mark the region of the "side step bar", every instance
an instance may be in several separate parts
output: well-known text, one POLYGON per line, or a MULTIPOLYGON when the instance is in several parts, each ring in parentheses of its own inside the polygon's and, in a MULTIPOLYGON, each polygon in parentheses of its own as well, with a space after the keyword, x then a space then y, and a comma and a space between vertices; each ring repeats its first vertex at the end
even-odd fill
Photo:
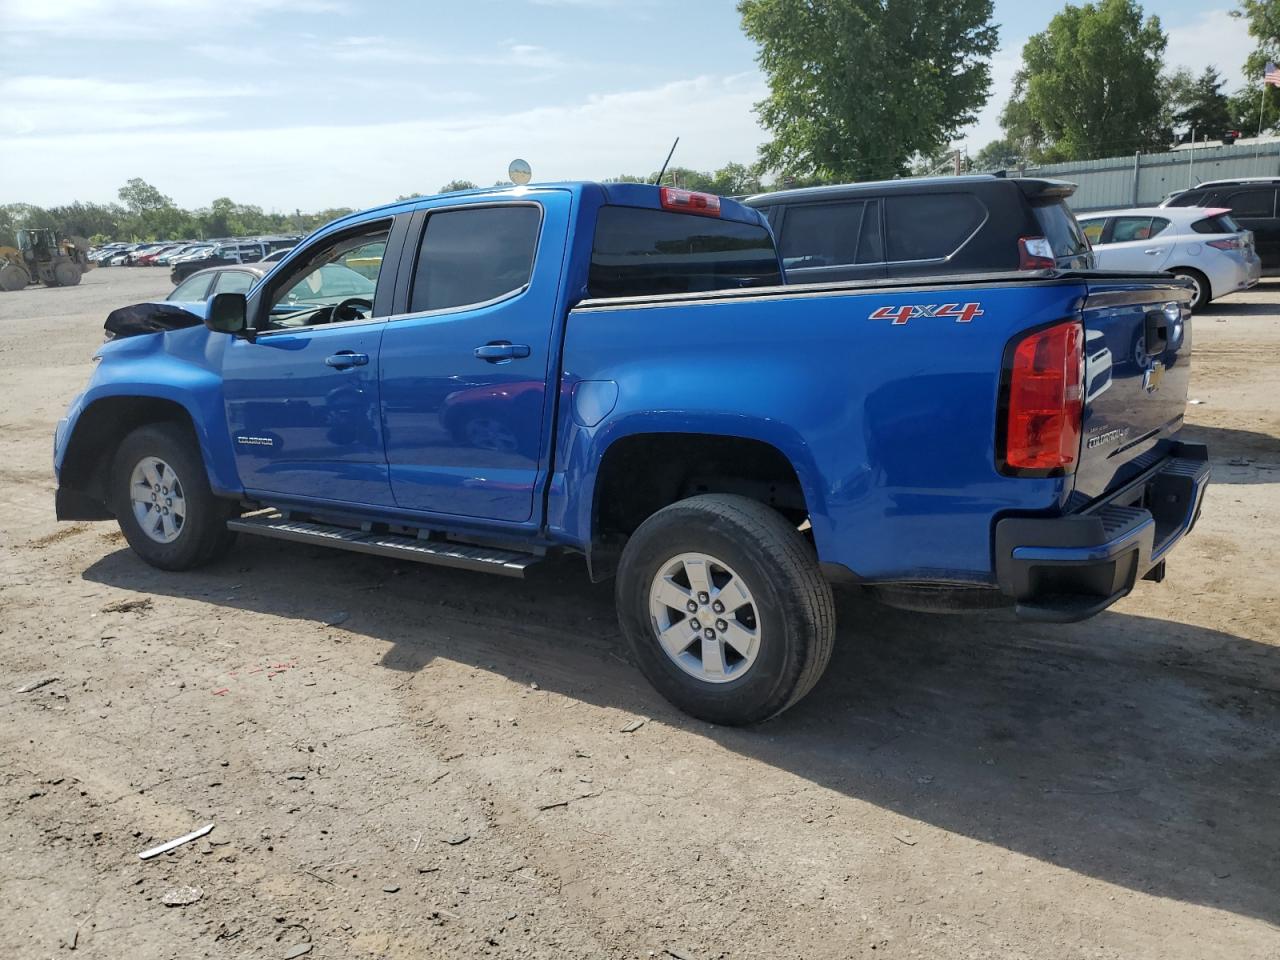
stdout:
POLYGON ((527 569, 541 560, 541 556, 488 547, 463 545, 417 538, 403 535, 369 532, 340 526, 288 519, 278 514, 267 514, 232 519, 227 522, 228 529, 243 533, 437 565, 478 571, 518 578, 524 577, 527 569))

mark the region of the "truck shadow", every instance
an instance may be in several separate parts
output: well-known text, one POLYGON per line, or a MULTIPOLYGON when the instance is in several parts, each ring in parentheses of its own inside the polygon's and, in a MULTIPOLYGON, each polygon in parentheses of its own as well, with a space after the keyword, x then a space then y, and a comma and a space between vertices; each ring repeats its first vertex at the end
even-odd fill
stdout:
POLYGON ((1253 484, 1280 482, 1280 438, 1262 432, 1187 423, 1182 430, 1179 439, 1208 445, 1213 467, 1213 484, 1253 484))
POLYGON ((1020 625, 1003 612, 952 618, 894 611, 854 593, 839 596, 841 635, 830 671, 808 699, 777 720, 753 729, 723 729, 689 719, 665 704, 630 664, 614 618, 611 584, 590 585, 580 562, 552 562, 524 583, 266 541, 242 540, 231 559, 204 572, 164 575, 122 549, 95 562, 83 575, 92 582, 302 620, 323 621, 340 608, 352 643, 385 644, 381 665, 395 671, 417 671, 436 658, 462 662, 591 703, 633 711, 862 802, 1119 886, 1280 923, 1280 816, 1280 648, 1210 629, 1127 613, 1108 612, 1083 625, 1020 625))

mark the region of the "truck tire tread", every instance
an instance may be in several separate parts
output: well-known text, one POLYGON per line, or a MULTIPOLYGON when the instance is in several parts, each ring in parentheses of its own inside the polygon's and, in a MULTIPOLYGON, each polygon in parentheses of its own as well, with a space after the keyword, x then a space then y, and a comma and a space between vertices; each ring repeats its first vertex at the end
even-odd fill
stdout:
POLYGON ((829 585, 821 573, 810 545, 780 513, 748 497, 724 494, 704 494, 676 502, 651 516, 633 535, 622 555, 617 586, 620 620, 646 675, 669 700, 672 696, 648 659, 654 641, 647 617, 641 623, 637 610, 645 603, 650 577, 636 569, 651 541, 665 539, 672 530, 701 525, 735 542, 747 552, 758 552, 772 570, 782 604, 781 617, 788 626, 786 642, 795 645, 794 655, 786 658, 787 666, 767 695, 735 712, 720 706, 703 710, 684 701, 675 704, 703 719, 731 725, 759 722, 774 717, 796 704, 816 685, 830 661, 835 641, 835 606, 829 585))

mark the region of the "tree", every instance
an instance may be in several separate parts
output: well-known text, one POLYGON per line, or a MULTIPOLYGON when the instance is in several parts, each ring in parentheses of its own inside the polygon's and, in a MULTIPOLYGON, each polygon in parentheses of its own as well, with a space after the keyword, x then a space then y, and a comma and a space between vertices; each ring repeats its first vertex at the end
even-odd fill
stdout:
POLYGON ((1234 129, 1227 95, 1222 91, 1225 81, 1213 66, 1207 66, 1198 78, 1184 67, 1165 79, 1165 118, 1169 127, 1180 136, 1188 136, 1194 129, 1197 139, 1219 139, 1228 129, 1234 129))
POLYGON ((1037 161, 1088 159, 1131 152, 1161 143, 1161 108, 1160 61, 1168 42, 1156 16, 1145 18, 1136 0, 1101 0, 1079 6, 1068 5, 1052 19, 1047 30, 1030 38, 1023 49, 1023 64, 1015 77, 1014 92, 1000 119, 1007 135, 1037 161))
POLYGON ((447 183, 440 188, 439 193, 448 193, 467 190, 473 190, 478 188, 477 184, 468 180, 454 180, 447 183))
POLYGON ((981 148, 972 159, 971 164, 973 170, 980 172, 987 172, 1002 169, 1010 169, 1015 167, 1022 161, 1023 156, 1017 145, 1012 139, 1005 137, 990 142, 981 148))
POLYGON ((990 58, 997 48, 997 29, 991 22, 993 0, 915 0, 888 4, 875 0, 740 0, 738 7, 745 33, 759 45, 758 60, 768 79, 770 95, 755 108, 773 138, 761 148, 762 166, 787 176, 842 181, 894 176, 905 172, 912 156, 937 154, 962 127, 973 121, 990 94, 990 58))
POLYGON ((1233 127, 1249 133, 1275 129, 1280 123, 1280 89, 1261 83, 1266 62, 1280 62, 1280 0, 1240 0, 1240 10, 1232 13, 1248 20, 1248 31, 1258 44, 1246 59, 1245 75, 1261 86, 1240 90, 1230 98, 1233 127))
POLYGON ((132 178, 118 190, 118 197, 126 206, 130 213, 136 216, 149 212, 173 206, 172 199, 163 194, 155 187, 149 184, 140 178, 132 178))

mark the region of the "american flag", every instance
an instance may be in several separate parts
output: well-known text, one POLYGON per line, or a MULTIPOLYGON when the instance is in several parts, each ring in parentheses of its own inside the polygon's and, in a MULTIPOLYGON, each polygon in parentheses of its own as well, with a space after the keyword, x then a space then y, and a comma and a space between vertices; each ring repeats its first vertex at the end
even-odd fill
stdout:
POLYGON ((1263 76, 1264 84, 1280 87, 1280 70, 1274 62, 1268 61, 1265 66, 1264 77, 1263 76))

